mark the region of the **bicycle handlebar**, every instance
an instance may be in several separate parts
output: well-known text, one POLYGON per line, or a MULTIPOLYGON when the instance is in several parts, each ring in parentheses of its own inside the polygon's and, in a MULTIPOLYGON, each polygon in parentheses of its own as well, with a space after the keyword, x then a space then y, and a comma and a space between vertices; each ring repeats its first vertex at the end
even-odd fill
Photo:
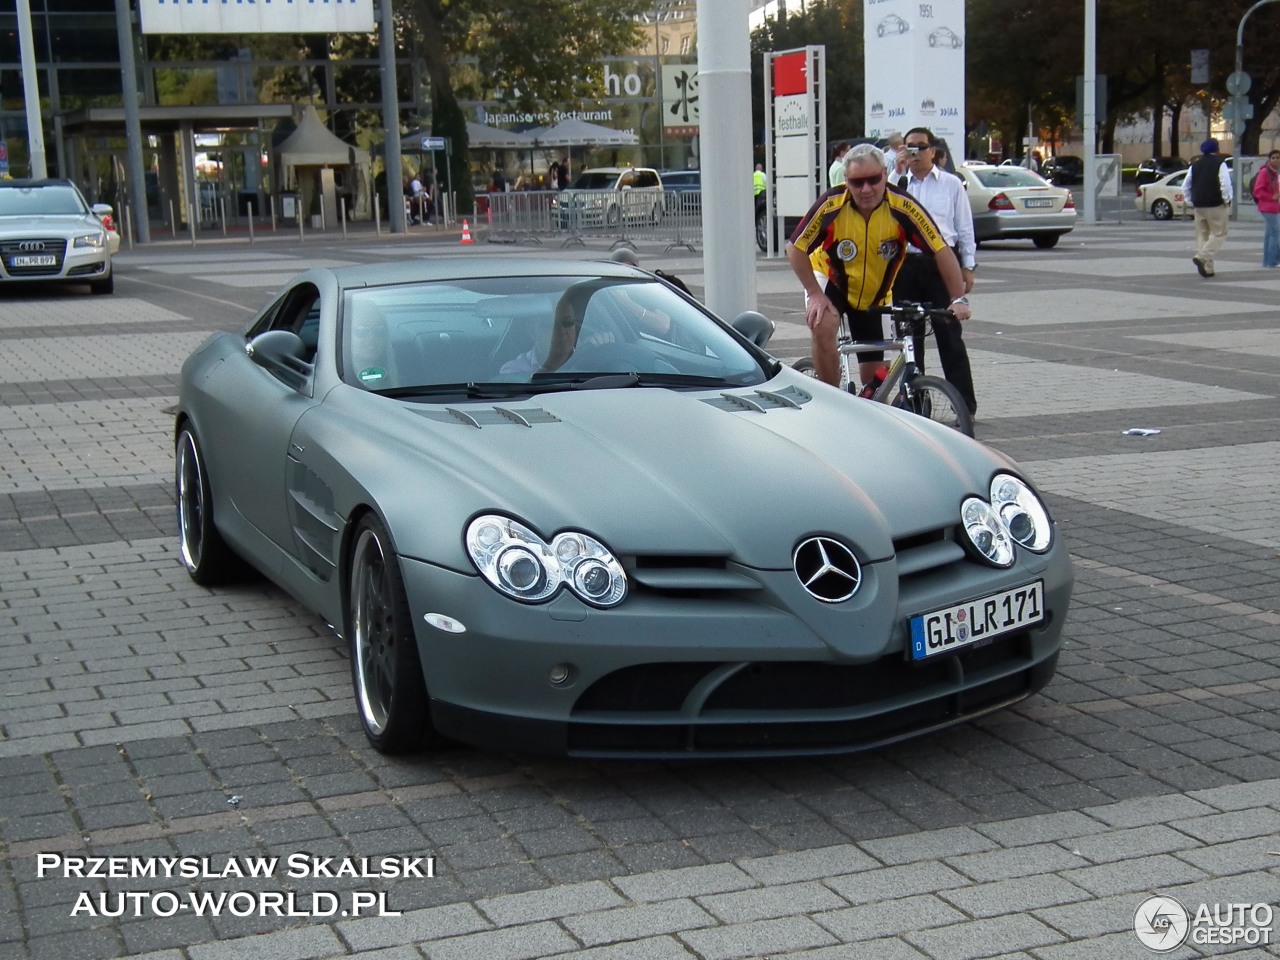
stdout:
POLYGON ((904 301, 896 304, 882 305, 870 308, 868 312, 881 316, 888 316, 907 319, 916 318, 947 319, 955 319, 954 313, 948 308, 934 308, 922 303, 904 301))

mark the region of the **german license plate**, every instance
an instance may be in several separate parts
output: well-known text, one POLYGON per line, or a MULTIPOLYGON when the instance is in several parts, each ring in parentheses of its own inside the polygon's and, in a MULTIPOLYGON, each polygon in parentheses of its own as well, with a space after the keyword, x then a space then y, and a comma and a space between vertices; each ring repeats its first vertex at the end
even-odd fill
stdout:
POLYGON ((912 660, 921 660, 1018 630, 1044 620, 1043 581, 1037 581, 985 597, 929 612, 910 619, 912 660))
POLYGON ((1052 198, 1029 198, 1024 201, 1024 206, 1030 208, 1048 208, 1053 206, 1054 202, 1052 198))
POLYGON ((10 259, 10 267, 32 267, 55 266, 57 262, 56 255, 44 254, 46 255, 35 255, 15 256, 10 259))

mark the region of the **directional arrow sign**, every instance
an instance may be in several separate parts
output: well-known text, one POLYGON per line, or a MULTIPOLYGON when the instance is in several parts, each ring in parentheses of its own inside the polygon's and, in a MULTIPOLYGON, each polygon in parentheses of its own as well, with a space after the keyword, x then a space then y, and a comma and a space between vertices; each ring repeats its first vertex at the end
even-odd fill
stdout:
POLYGON ((1254 105, 1240 97, 1235 97, 1223 106, 1222 113, 1224 120, 1246 120, 1254 117, 1254 105))

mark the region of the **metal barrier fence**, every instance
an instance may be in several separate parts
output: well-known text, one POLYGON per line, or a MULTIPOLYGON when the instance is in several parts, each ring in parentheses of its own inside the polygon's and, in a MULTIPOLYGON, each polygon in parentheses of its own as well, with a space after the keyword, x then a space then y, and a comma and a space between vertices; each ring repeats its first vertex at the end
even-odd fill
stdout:
POLYGON ((701 195, 699 191, 669 192, 641 188, 621 191, 601 190, 526 191, 487 194, 489 231, 487 237, 490 242, 542 244, 546 239, 561 239, 561 245, 584 244, 587 238, 614 239, 614 245, 634 245, 637 241, 668 242, 668 249, 681 245, 693 251, 702 240, 701 195))

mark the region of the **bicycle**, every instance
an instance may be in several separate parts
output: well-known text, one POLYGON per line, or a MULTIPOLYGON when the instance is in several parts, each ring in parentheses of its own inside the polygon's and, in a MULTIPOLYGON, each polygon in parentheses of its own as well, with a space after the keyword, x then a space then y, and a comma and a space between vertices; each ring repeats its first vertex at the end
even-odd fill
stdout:
MULTIPOLYGON (((893 351, 897 354, 887 370, 884 378, 868 399, 909 411, 950 427, 970 437, 974 436, 973 417, 957 388, 944 379, 923 374, 916 363, 914 341, 916 337, 927 336, 932 331, 931 323, 934 319, 956 321, 949 310, 931 308, 923 304, 904 302, 872 309, 871 313, 892 317, 894 339, 882 341, 854 341, 846 319, 842 318, 838 347, 841 366, 841 384, 856 395, 860 392, 852 373, 855 362, 849 359, 858 352, 893 351)), ((816 376, 812 357, 803 357, 792 363, 793 368, 810 376, 816 376)))

